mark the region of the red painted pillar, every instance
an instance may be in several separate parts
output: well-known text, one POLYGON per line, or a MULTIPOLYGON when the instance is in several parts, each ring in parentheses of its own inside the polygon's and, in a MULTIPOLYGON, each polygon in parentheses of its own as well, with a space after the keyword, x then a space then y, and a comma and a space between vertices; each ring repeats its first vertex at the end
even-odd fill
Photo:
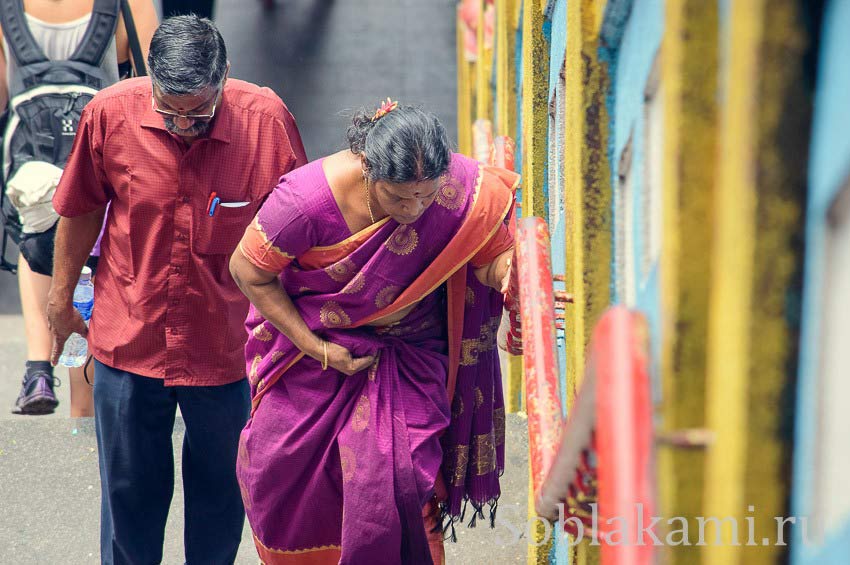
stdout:
POLYGON ((555 331, 555 312, 550 257, 550 242, 545 221, 536 217, 520 219, 517 224, 516 252, 519 280, 520 305, 523 342, 523 361, 525 373, 530 455, 530 468, 534 493, 538 491, 556 456, 562 431, 562 416, 560 398, 558 391, 558 373, 555 331))
POLYGON ((617 517, 624 521, 603 527, 616 544, 602 544, 602 565, 647 565, 652 563, 653 539, 647 534, 639 534, 641 527, 648 527, 651 523, 655 505, 651 470, 653 436, 649 377, 648 372, 648 332, 645 319, 623 307, 614 307, 606 313, 595 328, 591 348, 591 354, 596 374, 596 439, 599 507, 600 521, 617 517))

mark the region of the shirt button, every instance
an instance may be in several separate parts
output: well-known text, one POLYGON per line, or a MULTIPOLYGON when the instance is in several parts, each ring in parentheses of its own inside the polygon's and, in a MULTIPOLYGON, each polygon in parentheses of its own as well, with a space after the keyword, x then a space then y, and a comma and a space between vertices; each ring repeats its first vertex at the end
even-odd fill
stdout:
POLYGON ((181 232, 177 232, 175 238, 176 236, 176 239, 181 241, 185 239, 187 237, 181 232))
POLYGON ((171 301, 172 306, 177 306, 179 303, 179 299, 175 298, 171 301))
POLYGON ((190 197, 188 196, 183 196, 181 199, 183 203, 189 203, 190 201, 190 197))
POLYGON ((176 273, 180 273, 181 271, 181 267, 179 266, 173 266, 172 269, 173 272, 176 273))

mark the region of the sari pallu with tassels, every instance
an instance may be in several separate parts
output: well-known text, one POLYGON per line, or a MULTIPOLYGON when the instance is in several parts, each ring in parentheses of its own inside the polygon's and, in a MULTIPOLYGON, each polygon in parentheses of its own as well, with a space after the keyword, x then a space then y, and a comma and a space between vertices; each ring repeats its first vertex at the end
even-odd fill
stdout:
POLYGON ((246 325, 249 332, 246 356, 252 393, 252 415, 241 436, 236 473, 260 558, 266 563, 430 563, 442 560, 442 532, 435 528, 435 494, 447 526, 458 520, 467 501, 475 507, 474 519, 499 500, 499 478, 504 466, 504 408, 495 338, 502 308, 502 295, 477 281, 472 269, 487 264, 513 244, 507 225, 519 176, 505 170, 485 167, 466 157, 454 154, 449 171, 441 179, 437 199, 415 223, 404 226, 386 218, 358 233, 326 244, 316 234, 319 224, 302 225, 279 218, 293 215, 292 206, 309 222, 327 220, 323 227, 343 221, 335 205, 304 206, 308 199, 333 198, 318 161, 285 176, 247 231, 239 249, 251 262, 264 269, 281 273, 282 284, 309 327, 325 339, 348 348, 354 356, 376 355, 372 368, 348 377, 303 354, 252 307, 246 325), (309 249, 297 248, 295 230, 313 236, 309 249), (407 311, 399 322, 380 327, 380 320, 407 311), (431 522, 426 532, 424 514, 431 522))

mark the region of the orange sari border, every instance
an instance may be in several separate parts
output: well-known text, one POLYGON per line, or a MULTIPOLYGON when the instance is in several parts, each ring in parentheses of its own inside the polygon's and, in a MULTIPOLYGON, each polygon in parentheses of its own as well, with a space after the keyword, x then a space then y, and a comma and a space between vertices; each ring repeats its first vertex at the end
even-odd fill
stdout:
POLYGON ((238 245, 238 249, 246 259, 260 269, 279 274, 296 256, 287 253, 277 247, 269 240, 256 216, 246 229, 244 234, 238 245))
POLYGON ((317 246, 310 249, 300 257, 298 259, 300 265, 307 269, 319 269, 324 268, 337 262, 347 256, 361 245, 390 220, 390 218, 386 217, 363 229, 342 241, 336 244, 328 246, 317 246))
POLYGON ((297 550, 283 550, 271 548, 264 545, 254 533, 253 538, 259 557, 265 565, 334 565, 338 563, 341 556, 341 546, 335 545, 322 546, 297 550))
POLYGON ((261 380, 257 383, 256 392, 252 399, 251 416, 252 418, 257 409, 262 398, 265 394, 277 381, 282 375, 304 357, 306 356, 306 352, 300 351, 295 358, 283 367, 277 372, 266 378, 261 380))

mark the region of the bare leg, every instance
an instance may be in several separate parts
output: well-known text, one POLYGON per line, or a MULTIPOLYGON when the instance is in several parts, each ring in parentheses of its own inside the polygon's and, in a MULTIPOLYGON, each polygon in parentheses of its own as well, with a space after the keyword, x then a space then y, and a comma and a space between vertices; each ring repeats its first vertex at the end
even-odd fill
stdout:
POLYGON ((44 361, 49 360, 52 346, 52 337, 47 326, 46 309, 47 299, 51 281, 51 277, 33 272, 22 255, 18 258, 18 278, 27 345, 27 359, 33 361, 44 361))
POLYGON ((72 418, 83 417, 94 417, 93 393, 94 373, 94 363, 93 361, 88 364, 86 375, 82 372, 84 367, 69 368, 70 394, 70 415, 72 418), (84 379, 88 375, 88 382, 84 379))
POLYGON ((18 263, 18 278, 27 347, 27 367, 20 393, 12 411, 16 414, 35 415, 53 413, 58 402, 52 389, 58 381, 53 376, 49 362, 52 345, 52 337, 47 327, 46 307, 51 277, 33 272, 24 257, 20 255, 18 263))

